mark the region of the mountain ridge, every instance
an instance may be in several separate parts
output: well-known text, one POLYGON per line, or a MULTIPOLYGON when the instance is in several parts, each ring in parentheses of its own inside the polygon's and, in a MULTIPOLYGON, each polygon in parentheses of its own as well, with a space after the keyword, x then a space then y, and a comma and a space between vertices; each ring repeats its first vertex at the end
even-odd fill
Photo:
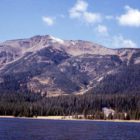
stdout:
MULTIPOLYGON (((129 70, 133 73, 130 67, 137 67, 137 71, 139 72, 140 58, 140 49, 136 48, 128 48, 114 49, 106 48, 101 45, 87 41, 77 40, 62 40, 49 35, 43 36, 36 36, 26 39, 10 40, 0 43, 0 91, 8 91, 10 90, 23 91, 44 94, 50 96, 60 95, 67 94, 82 94, 91 89, 96 93, 101 92, 105 89, 108 82, 107 78, 115 75, 119 77, 119 73, 129 70)), ((123 92, 127 89, 127 86, 124 86, 126 89, 116 91, 114 85, 110 85, 114 88, 111 93, 123 92)), ((135 74, 138 76, 140 74, 135 74)), ((133 78, 132 76, 130 82, 133 78)), ((125 84, 128 85, 129 82, 125 84)), ((120 81, 124 78, 123 78, 118 81, 120 81)))

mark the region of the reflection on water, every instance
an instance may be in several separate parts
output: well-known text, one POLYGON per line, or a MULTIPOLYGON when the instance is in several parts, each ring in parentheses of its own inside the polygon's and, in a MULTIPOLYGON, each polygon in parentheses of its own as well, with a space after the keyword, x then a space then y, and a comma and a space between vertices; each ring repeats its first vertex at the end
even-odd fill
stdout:
POLYGON ((14 118, 13 119, 7 118, 1 118, 0 121, 0 140, 140 140, 140 123, 135 123, 109 122, 104 122, 84 121, 79 121, 49 120, 26 119, 22 119, 14 118))

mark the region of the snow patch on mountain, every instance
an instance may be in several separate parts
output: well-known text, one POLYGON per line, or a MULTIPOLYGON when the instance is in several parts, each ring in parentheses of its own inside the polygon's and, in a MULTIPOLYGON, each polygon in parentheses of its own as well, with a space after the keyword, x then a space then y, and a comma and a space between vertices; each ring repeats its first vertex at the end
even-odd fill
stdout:
POLYGON ((64 40, 51 36, 50 35, 50 39, 52 39, 52 42, 56 43, 55 42, 62 44, 64 43, 64 40))

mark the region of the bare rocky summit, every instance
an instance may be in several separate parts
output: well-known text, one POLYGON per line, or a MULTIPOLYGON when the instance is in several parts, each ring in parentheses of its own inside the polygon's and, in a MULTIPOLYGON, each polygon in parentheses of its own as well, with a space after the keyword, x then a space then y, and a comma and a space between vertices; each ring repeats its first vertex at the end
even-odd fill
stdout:
POLYGON ((106 93, 133 92, 140 92, 140 49, 132 49, 128 48, 116 49, 109 49, 95 43, 79 40, 63 40, 47 35, 45 36, 36 36, 26 39, 22 39, 6 41, 0 44, 0 91, 15 91, 30 92, 44 94, 49 96, 53 96, 65 94, 82 94, 86 93, 90 91, 97 93, 106 93))

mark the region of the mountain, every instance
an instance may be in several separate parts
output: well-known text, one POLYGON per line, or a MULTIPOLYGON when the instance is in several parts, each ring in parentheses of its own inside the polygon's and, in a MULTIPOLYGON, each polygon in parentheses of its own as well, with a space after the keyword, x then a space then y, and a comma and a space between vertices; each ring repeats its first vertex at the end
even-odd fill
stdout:
POLYGON ((106 48, 101 45, 87 41, 77 40, 62 40, 48 35, 43 36, 35 36, 27 39, 23 39, 11 40, 0 43, 0 92, 9 91, 17 91, 39 93, 43 95, 53 96, 69 94, 83 94, 88 92, 99 93, 107 93, 136 92, 140 92, 140 49, 128 48, 116 49, 112 49, 106 48))

